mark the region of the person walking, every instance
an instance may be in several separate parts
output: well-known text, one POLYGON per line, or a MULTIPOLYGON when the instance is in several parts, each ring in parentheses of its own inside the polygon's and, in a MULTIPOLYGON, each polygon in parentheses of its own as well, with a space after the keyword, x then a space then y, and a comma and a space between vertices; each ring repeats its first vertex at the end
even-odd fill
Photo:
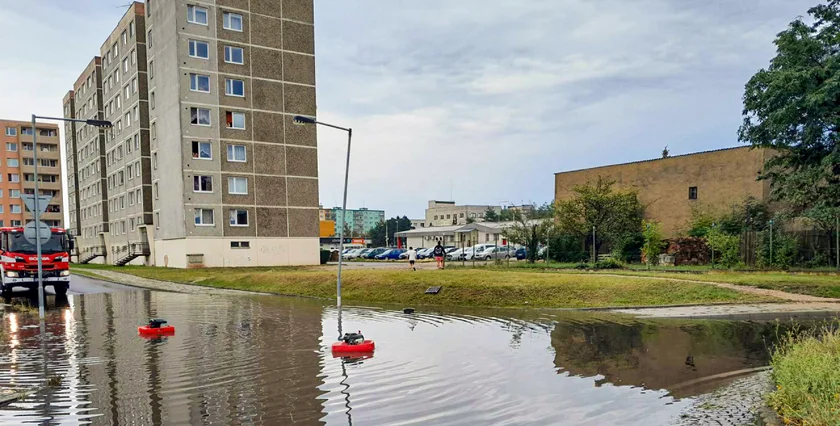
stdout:
POLYGON ((446 253, 445 250, 440 243, 440 240, 433 250, 433 255, 437 263, 437 269, 444 269, 444 258, 446 253))
POLYGON ((407 255, 409 262, 409 268, 414 271, 416 271, 415 262, 416 264, 417 256, 417 252, 413 247, 409 247, 409 249, 407 253, 407 255))

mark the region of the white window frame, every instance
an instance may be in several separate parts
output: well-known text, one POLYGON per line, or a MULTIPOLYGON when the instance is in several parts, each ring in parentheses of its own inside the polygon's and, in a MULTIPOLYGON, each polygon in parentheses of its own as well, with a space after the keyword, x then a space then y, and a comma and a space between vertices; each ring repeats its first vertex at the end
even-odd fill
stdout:
POLYGON ((9 152, 17 152, 18 150, 18 144, 16 143, 8 142, 6 145, 6 150, 9 152))
POLYGON ((209 10, 205 7, 193 5, 187 5, 187 22, 193 24, 208 26, 209 16, 209 10), (198 18, 199 14, 196 12, 203 12, 204 18, 204 22, 201 22, 198 18))
POLYGON ((244 22, 243 16, 240 14, 229 12, 223 12, 223 29, 233 31, 239 32, 243 32, 244 22), (239 28, 234 28, 232 24, 234 17, 238 18, 239 24, 239 28))
POLYGON ((190 110, 190 119, 191 125, 199 126, 203 126, 207 127, 212 126, 212 113, 209 108, 191 107, 190 110), (207 124, 201 124, 201 114, 205 110, 207 113, 207 124), (197 119, 197 123, 192 123, 193 110, 195 110, 197 119))
POLYGON ((22 213, 22 209, 20 204, 11 204, 10 214, 20 214, 22 213))
POLYGON ((9 189, 9 198, 15 199, 19 199, 21 194, 19 189, 9 189))
POLYGON ((194 222, 195 226, 215 226, 214 209, 202 208, 194 208, 194 222), (213 220, 209 223, 204 223, 204 212, 210 211, 210 218, 213 220))
POLYGON ((210 47, 208 42, 199 40, 189 39, 188 44, 188 50, 189 56, 193 58, 209 60, 210 54, 210 47), (198 55, 198 44, 203 44, 207 46, 207 57, 203 57, 198 55))
POLYGON ((238 111, 226 111, 231 114, 231 118, 230 125, 227 129, 242 130, 246 130, 246 116, 244 112, 238 111), (236 117, 241 117, 242 125, 241 127, 236 126, 236 117))
POLYGON ((233 195, 248 195, 248 179, 245 177, 230 176, 232 177, 228 177, 228 194, 233 195), (239 184, 244 183, 244 192, 239 191, 237 181, 239 184))
POLYGON ((190 83, 190 91, 195 92, 206 93, 210 93, 211 79, 209 75, 200 74, 196 73, 189 73, 190 83), (200 90, 200 86, 199 81, 201 78, 206 79, 207 83, 207 90, 200 90))
POLYGON ((13 127, 6 127, 5 131, 5 135, 8 136, 17 136, 17 128, 13 127))
POLYGON ((243 163, 247 162, 247 149, 245 145, 238 145, 235 144, 227 146, 227 162, 239 162, 243 163), (242 160, 236 158, 236 147, 242 147, 242 151, 244 155, 242 160))
POLYGON ((16 158, 7 158, 7 163, 6 165, 7 167, 18 168, 20 167, 20 163, 18 159, 16 158))
POLYGON ((191 141, 191 153, 193 154, 192 158, 198 160, 212 160, 212 146, 211 142, 207 141, 191 141), (202 157, 202 145, 206 145, 209 149, 209 157, 202 157), (198 156, 194 156, 196 152, 194 152, 197 147, 198 156))
POLYGON ((232 64, 244 65, 244 49, 240 47, 234 46, 229 46, 225 45, 224 48, 224 62, 232 64), (242 62, 235 62, 233 59, 233 52, 235 48, 241 51, 242 62))
POLYGON ((231 227, 248 227, 250 222, 249 214, 248 210, 244 209, 229 209, 229 223, 231 227), (244 224, 238 223, 239 215, 240 212, 244 212, 246 221, 244 224))
POLYGON ((240 97, 245 97, 245 84, 244 80, 225 78, 225 93, 227 96, 240 97), (241 94, 234 93, 235 83, 241 83, 241 94))
POLYGON ((193 193, 213 193, 213 175, 193 175, 193 193), (202 189, 202 178, 208 178, 209 185, 209 189, 202 189), (196 190, 196 184, 199 187, 196 190))

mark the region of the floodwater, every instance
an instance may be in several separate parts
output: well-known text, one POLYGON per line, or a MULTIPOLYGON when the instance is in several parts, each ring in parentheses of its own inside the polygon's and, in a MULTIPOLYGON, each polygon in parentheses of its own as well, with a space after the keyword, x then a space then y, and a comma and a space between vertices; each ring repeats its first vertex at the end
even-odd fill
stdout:
POLYGON ((344 308, 340 314, 343 331, 361 331, 378 344, 373 357, 333 358, 328 347, 338 336, 338 310, 319 301, 277 297, 235 297, 132 291, 76 296, 57 301, 50 296, 45 340, 40 341, 37 315, 5 313, 0 330, 0 387, 47 386, 24 400, 0 408, 0 423, 132 425, 210 424, 317 425, 485 424, 668 425, 691 404, 691 397, 720 385, 719 374, 767 365, 768 350, 778 331, 778 324, 722 321, 642 320, 597 314, 504 310, 423 312, 408 315, 391 308, 344 308), (137 327, 152 317, 163 317, 176 327, 176 336, 150 340, 137 336, 137 327))

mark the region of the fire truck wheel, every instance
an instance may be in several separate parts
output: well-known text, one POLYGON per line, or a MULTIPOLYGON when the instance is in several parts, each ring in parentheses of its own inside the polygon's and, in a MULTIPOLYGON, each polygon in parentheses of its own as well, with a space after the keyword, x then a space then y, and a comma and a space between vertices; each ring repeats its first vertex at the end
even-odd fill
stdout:
POLYGON ((0 293, 0 297, 7 300, 11 298, 12 294, 11 288, 8 288, 4 286, 0 285, 0 289, 1 289, 0 293))
POLYGON ((66 295, 66 294, 68 290, 68 285, 66 284, 55 284, 54 287, 54 291, 56 295, 62 296, 66 295))

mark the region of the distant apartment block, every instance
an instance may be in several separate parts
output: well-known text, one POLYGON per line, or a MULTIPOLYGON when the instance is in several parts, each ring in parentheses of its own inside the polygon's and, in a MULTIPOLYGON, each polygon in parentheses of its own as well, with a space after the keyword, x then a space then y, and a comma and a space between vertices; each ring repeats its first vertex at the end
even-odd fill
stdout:
POLYGON ((35 167, 34 150, 38 149, 39 194, 53 196, 47 207, 46 212, 41 215, 41 220, 53 227, 63 227, 63 197, 61 191, 62 182, 59 143, 59 128, 53 124, 38 123, 34 133, 30 121, 17 121, 0 119, 1 140, 0 149, 2 153, 0 168, 0 226, 22 226, 32 220, 32 213, 27 211, 20 194, 34 194, 35 190, 34 165, 35 167), (35 136, 37 147, 33 145, 33 133, 35 136))
MULTIPOLYGON (((319 209, 319 218, 322 223, 327 222, 333 222, 333 231, 332 235, 322 235, 322 237, 339 235, 340 230, 346 225, 348 233, 347 237, 362 237, 368 234, 376 225, 385 221, 385 214, 384 210, 370 210, 366 208, 362 208, 355 210, 347 209, 342 216, 340 207, 335 207, 331 209, 319 209)), ((325 223, 324 228, 329 227, 325 223)))
POLYGON ((178 267, 317 264, 319 242, 316 128, 292 124, 293 115, 315 116, 314 34, 312 0, 287 0, 196 2, 149 0, 145 3, 134 2, 103 44, 100 51, 65 98, 65 115, 79 117, 97 115, 115 125, 104 132, 84 125, 68 126, 68 170, 73 170, 73 208, 78 209, 80 259, 116 264, 139 263, 178 267))
POLYGON ((428 204, 425 214, 425 227, 464 225, 468 224, 468 219, 478 222, 484 221, 485 212, 489 209, 495 210, 497 214, 503 209, 499 206, 483 205, 458 205, 453 201, 443 201, 431 200, 428 204))
POLYGON ((760 200, 767 200, 770 194, 769 181, 756 179, 769 154, 769 150, 738 147, 649 160, 555 173, 555 200, 565 200, 575 196, 574 186, 596 181, 600 177, 616 181, 616 188, 637 190, 642 204, 646 206, 645 215, 647 219, 660 222, 666 235, 674 236, 684 229, 691 218, 693 209, 722 211, 750 197, 760 200))

